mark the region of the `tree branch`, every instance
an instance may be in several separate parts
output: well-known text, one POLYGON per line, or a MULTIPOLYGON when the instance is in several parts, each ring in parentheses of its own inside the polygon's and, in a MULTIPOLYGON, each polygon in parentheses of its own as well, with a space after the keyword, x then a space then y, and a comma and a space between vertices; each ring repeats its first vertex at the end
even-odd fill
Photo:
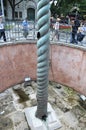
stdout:
POLYGON ((19 2, 15 4, 15 6, 22 2, 24 0, 20 0, 19 2))
POLYGON ((12 8, 22 2, 23 0, 18 1, 20 2, 15 3, 15 0, 8 0, 12 8))
POLYGON ((10 0, 8 0, 11 6, 12 8, 13 6, 12 1, 10 0))

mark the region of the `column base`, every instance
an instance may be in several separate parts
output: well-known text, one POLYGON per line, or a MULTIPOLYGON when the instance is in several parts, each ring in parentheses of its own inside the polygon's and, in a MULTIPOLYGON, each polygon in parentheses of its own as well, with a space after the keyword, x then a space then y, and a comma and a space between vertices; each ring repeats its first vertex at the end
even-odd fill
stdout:
POLYGON ((60 122, 55 113, 55 112, 49 103, 48 104, 48 116, 46 120, 46 121, 41 120, 35 117, 35 113, 37 109, 37 106, 33 107, 27 108, 24 110, 27 121, 29 126, 30 126, 31 130, 47 130, 47 129, 51 130, 55 130, 61 127, 62 126, 60 122))

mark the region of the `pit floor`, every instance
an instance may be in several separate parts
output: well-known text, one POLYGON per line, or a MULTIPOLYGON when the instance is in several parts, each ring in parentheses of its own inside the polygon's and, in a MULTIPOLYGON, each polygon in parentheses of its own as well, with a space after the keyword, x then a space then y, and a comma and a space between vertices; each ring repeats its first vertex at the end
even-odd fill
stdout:
MULTIPOLYGON (((36 106, 37 105, 36 98, 37 85, 36 81, 31 81, 31 83, 26 83, 28 84, 23 83, 19 84, 8 89, 2 93, 0 93, 0 130, 30 130, 29 124, 27 122, 25 116, 24 109, 28 107, 36 106)), ((81 102, 80 98, 80 94, 69 88, 65 86, 58 84, 54 82, 49 82, 48 101, 51 105, 54 110, 55 110, 56 114, 62 125, 62 127, 56 130, 86 130, 86 102, 81 102)))

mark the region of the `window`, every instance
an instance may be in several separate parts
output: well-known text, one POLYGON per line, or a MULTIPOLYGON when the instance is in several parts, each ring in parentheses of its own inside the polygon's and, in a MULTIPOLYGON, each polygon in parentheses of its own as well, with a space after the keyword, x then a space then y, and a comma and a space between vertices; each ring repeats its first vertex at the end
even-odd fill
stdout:
POLYGON ((22 12, 21 11, 19 12, 15 12, 15 18, 19 19, 22 18, 22 12))
POLYGON ((5 9, 4 12, 5 17, 7 17, 7 11, 5 9))
POLYGON ((15 12, 15 18, 18 18, 18 12, 15 12))
POLYGON ((22 18, 22 12, 19 12, 19 18, 22 18))

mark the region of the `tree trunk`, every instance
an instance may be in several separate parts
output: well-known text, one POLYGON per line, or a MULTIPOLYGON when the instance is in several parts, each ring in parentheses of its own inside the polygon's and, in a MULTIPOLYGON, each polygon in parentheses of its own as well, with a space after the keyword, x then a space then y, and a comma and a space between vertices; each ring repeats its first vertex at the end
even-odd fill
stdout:
POLYGON ((16 19, 15 18, 15 7, 13 7, 12 10, 12 20, 16 19))

